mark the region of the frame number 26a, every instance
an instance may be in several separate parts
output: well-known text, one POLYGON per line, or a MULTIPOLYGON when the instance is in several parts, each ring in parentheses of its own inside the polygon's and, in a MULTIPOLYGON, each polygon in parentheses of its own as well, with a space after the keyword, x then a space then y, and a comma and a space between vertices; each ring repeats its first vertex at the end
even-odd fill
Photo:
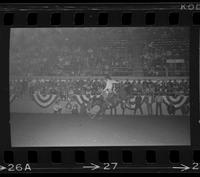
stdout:
POLYGON ((31 168, 29 164, 28 163, 26 164, 22 165, 24 164, 8 164, 7 168, 8 172, 26 172, 31 171, 31 168))

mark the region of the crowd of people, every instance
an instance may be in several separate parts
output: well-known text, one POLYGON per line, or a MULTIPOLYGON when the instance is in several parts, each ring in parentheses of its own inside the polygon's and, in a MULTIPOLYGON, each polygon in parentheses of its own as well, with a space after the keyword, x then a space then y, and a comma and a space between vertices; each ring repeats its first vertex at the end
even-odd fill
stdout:
MULTIPOLYGON (((91 95, 100 95, 106 84, 104 79, 19 79, 10 80, 10 91, 20 97, 21 96, 28 93, 32 94, 36 91, 40 91, 41 93, 48 94, 56 94, 64 97, 71 93, 75 94, 84 95, 90 94, 91 95)), ((125 90, 127 94, 131 96, 140 94, 141 95, 180 95, 189 95, 189 80, 185 79, 179 80, 147 80, 143 79, 139 80, 126 80, 120 81, 114 86, 113 91, 117 93, 122 87, 125 90)))
POLYGON ((143 54, 142 52, 141 58, 143 65, 143 72, 144 76, 185 76, 189 75, 189 42, 188 40, 184 40, 180 39, 182 40, 166 40, 163 44, 163 41, 159 40, 148 43, 145 43, 145 45, 143 49, 143 54))
POLYGON ((10 75, 26 76, 101 76, 108 73, 112 76, 140 76, 187 76, 189 71, 188 67, 189 58, 188 56, 189 52, 188 31, 183 28, 135 28, 112 28, 108 29, 90 28, 80 29, 29 29, 19 29, 11 33, 10 71, 10 75), (181 64, 167 64, 167 59, 174 60, 180 59, 185 62, 181 64))

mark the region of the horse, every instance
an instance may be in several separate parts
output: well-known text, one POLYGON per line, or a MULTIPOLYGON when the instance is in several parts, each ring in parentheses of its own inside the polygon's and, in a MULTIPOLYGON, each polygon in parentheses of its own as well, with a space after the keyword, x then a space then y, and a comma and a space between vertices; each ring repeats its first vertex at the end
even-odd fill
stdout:
POLYGON ((87 111, 90 117, 93 118, 98 116, 102 116, 104 115, 107 108, 107 105, 106 105, 104 100, 102 96, 98 97, 93 97, 87 106, 87 111), (93 106, 97 106, 99 107, 99 111, 95 114, 91 114, 91 110, 95 107, 93 106))
POLYGON ((114 111, 114 115, 118 114, 117 113, 117 106, 120 105, 123 111, 122 114, 124 115, 125 110, 124 103, 129 98, 127 93, 124 87, 119 88, 116 92, 109 93, 107 97, 104 97, 102 93, 100 96, 94 96, 88 105, 88 110, 91 110, 94 106, 98 106, 99 107, 99 111, 94 115, 93 116, 93 117, 100 116, 104 115, 106 110, 109 109, 110 109, 110 114, 113 115, 113 109, 114 111))

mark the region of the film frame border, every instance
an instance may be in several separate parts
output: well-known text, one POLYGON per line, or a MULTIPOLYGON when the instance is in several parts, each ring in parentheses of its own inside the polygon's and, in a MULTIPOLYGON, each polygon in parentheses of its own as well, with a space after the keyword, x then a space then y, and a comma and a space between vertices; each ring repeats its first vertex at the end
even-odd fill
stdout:
MULTIPOLYGON (((5 76, 5 70, 5 66, 9 67, 7 58, 9 58, 9 38, 10 28, 19 27, 107 27, 115 27, 119 26, 128 27, 148 27, 165 26, 176 27, 181 26, 190 27, 190 78, 191 86, 190 90, 192 103, 191 104, 191 120, 191 146, 148 146, 142 147, 138 146, 130 147, 59 147, 50 147, 10 148, 10 134, 8 122, 8 118, 3 120, 2 127, 7 127, 8 129, 1 141, 0 160, 5 163, 20 163, 25 162, 39 165, 44 164, 48 165, 57 164, 66 164, 70 167, 64 171, 77 172, 77 168, 81 172, 86 170, 75 166, 79 166, 93 162, 96 164, 102 163, 117 162, 124 167, 124 169, 108 170, 110 172, 128 171, 133 172, 141 171, 141 166, 145 167, 148 171, 160 171, 158 167, 162 165, 167 167, 170 165, 180 165, 180 163, 191 165, 200 161, 200 143, 196 135, 200 134, 200 125, 197 123, 199 115, 199 101, 195 98, 199 98, 199 94, 196 90, 199 90, 199 79, 198 75, 199 65, 199 38, 200 20, 196 20, 200 17, 200 12, 191 10, 179 10, 180 4, 167 4, 159 4, 154 8, 150 5, 144 4, 128 6, 119 7, 119 5, 89 5, 85 6, 81 5, 65 6, 60 5, 60 8, 53 5, 40 5, 34 6, 26 5, 22 6, 14 5, 10 5, 6 8, 0 8, 0 26, 1 30, 0 43, 1 50, 0 55, 7 59, 3 61, 1 70, 2 82, 5 87, 1 88, 2 99, 1 106, 5 108, 2 115, 9 116, 9 103, 8 98, 9 78, 5 76), (37 19, 35 24, 27 24, 28 18, 37 19), (133 164, 134 168, 126 168, 133 164), (171 23, 169 19, 173 19, 171 23), (8 105, 5 107, 5 102, 8 105), (159 9, 160 6, 164 7, 159 9), (101 18, 103 19, 101 23, 101 18)), ((170 168, 164 170, 170 171, 170 168)), ((7 67, 6 73, 9 72, 7 67)), ((63 171, 60 168, 58 171, 63 171)))

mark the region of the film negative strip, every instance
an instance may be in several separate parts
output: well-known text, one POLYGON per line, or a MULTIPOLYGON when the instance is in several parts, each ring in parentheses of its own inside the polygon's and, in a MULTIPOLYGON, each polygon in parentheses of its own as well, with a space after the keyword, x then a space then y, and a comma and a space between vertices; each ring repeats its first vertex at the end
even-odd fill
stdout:
POLYGON ((0 143, 0 173, 76 172, 106 172, 110 173, 127 172, 149 172, 200 173, 200 117, 199 113, 200 71, 199 52, 200 32, 200 3, 194 3, 114 4, 91 4, 8 4, 0 5, 0 29, 1 83, 0 92, 1 96, 0 143))

